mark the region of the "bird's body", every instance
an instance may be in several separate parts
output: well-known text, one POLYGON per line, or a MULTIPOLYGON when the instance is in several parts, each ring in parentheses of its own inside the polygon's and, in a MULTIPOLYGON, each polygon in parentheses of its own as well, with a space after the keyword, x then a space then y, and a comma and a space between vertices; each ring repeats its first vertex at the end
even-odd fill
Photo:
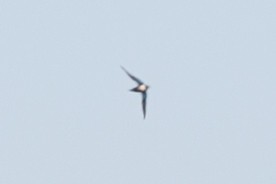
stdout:
POLYGON ((149 87, 144 84, 141 85, 139 85, 137 89, 142 92, 145 92, 147 89, 149 87))
POLYGON ((138 92, 142 93, 142 106, 143 110, 144 118, 146 117, 146 103, 147 95, 147 91, 149 87, 149 86, 145 84, 139 79, 130 74, 125 68, 121 66, 121 67, 131 79, 135 81, 138 85, 138 86, 130 90, 130 91, 134 92, 138 92))
POLYGON ((131 90, 131 91, 136 92, 141 92, 142 93, 147 91, 148 87, 148 86, 144 84, 140 84, 142 85, 139 85, 136 87, 132 89, 131 90))

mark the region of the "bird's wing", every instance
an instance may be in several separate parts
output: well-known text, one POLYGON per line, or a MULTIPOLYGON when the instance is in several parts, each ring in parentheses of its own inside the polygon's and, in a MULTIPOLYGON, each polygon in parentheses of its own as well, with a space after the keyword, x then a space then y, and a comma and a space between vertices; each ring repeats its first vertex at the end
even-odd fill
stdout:
POLYGON ((146 103, 147 93, 145 92, 143 93, 142 94, 142 105, 144 118, 145 120, 146 114, 146 103))
POLYGON ((126 73, 129 77, 140 85, 144 83, 139 79, 129 73, 125 68, 121 66, 121 67, 126 73))

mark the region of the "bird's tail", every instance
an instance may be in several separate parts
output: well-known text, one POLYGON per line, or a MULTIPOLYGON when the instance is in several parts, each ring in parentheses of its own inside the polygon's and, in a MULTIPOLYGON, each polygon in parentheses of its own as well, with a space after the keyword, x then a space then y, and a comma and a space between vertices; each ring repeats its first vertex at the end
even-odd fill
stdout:
POLYGON ((136 86, 135 88, 131 89, 130 90, 130 91, 135 92, 140 92, 137 88, 136 86))

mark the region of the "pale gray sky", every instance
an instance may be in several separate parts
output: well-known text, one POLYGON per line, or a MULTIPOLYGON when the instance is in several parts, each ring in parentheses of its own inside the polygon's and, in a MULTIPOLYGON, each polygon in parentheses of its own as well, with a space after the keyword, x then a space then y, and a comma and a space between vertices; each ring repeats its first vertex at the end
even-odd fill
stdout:
POLYGON ((160 1, 146 0, 134 1, 120 0, 116 1, 84 0, 47 0, 9 1, 1 0, 0 5, 0 136, 0 184, 74 184, 78 183, 87 184, 95 183, 110 184, 184 184, 274 184, 276 180, 276 98, 275 94, 276 88, 276 0, 240 0, 224 1, 214 0, 160 1), (128 92, 136 85, 120 68, 121 64, 133 74, 151 86, 148 96, 148 106, 147 119, 143 120, 140 95, 128 92))

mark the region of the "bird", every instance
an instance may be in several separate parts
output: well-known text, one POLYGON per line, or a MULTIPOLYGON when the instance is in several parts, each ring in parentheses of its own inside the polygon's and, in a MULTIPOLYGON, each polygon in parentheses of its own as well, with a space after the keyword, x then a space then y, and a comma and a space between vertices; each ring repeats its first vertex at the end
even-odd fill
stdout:
POLYGON ((125 73, 133 80, 138 84, 137 87, 130 89, 131 92, 138 92, 142 94, 142 107, 144 119, 146 118, 146 111, 147 95, 147 91, 149 88, 149 86, 147 85, 139 79, 131 74, 122 66, 121 65, 122 71, 123 69, 125 73))

